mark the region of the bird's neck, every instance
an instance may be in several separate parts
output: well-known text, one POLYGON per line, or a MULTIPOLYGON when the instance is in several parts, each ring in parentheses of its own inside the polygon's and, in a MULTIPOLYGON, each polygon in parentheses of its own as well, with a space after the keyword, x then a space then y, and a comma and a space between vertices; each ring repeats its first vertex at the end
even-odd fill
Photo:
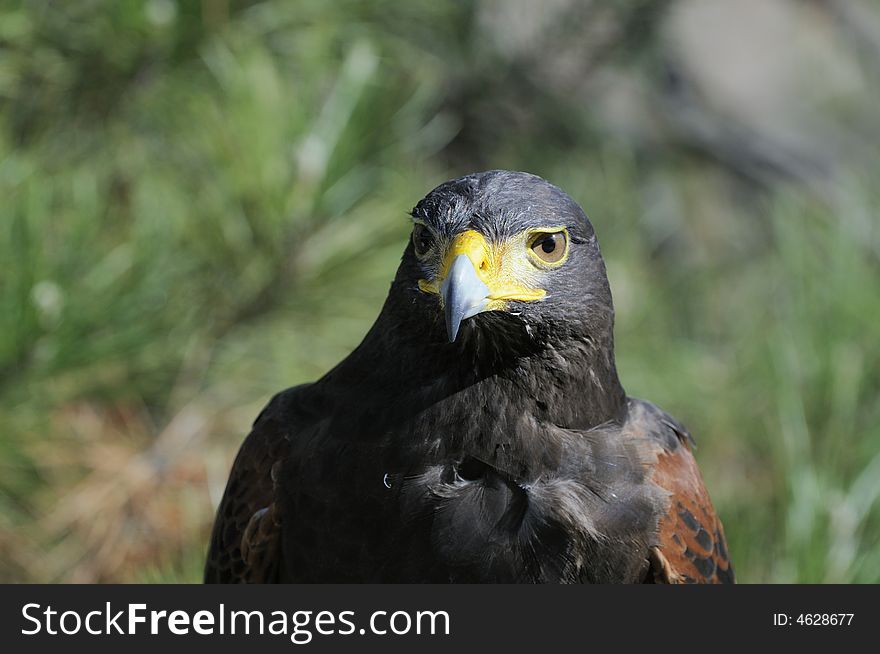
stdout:
POLYGON ((538 419, 566 429, 584 430, 608 423, 622 423, 626 413, 626 394, 619 380, 614 360, 613 343, 609 335, 608 339, 578 339, 542 349, 528 356, 516 360, 514 364, 500 369, 479 382, 488 390, 489 397, 495 395, 504 397, 514 412, 530 412, 538 419))
POLYGON ((454 401, 443 404, 451 411, 484 412, 507 421, 507 415, 528 413, 566 429, 588 429, 606 423, 625 420, 626 396, 616 372, 611 326, 605 332, 590 336, 569 335, 564 339, 530 346, 508 342, 508 348, 487 347, 479 341, 479 332, 472 332, 470 342, 446 343, 443 334, 419 333, 418 338, 412 338, 379 321, 352 355, 328 376, 338 383, 386 397, 369 400, 387 402, 392 396, 397 407, 405 407, 415 413, 449 399, 454 401))

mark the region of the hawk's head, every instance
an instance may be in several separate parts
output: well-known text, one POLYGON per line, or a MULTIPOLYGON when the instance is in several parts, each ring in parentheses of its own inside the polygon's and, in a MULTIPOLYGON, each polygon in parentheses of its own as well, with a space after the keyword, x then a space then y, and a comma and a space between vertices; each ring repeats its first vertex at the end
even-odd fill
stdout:
POLYGON ((593 337, 610 333, 613 314, 610 290, 594 230, 581 208, 564 191, 532 174, 504 171, 490 171, 466 176, 442 184, 429 193, 412 211, 413 225, 412 239, 404 254, 397 281, 413 295, 411 309, 423 312, 430 318, 444 317, 448 341, 455 341, 470 331, 483 331, 515 323, 535 339, 545 335, 593 337))

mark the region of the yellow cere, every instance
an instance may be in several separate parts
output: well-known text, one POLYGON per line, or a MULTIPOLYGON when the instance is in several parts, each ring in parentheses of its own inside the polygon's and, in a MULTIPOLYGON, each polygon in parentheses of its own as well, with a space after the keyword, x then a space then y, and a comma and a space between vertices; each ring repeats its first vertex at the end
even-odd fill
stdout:
MULTIPOLYGON (((528 229, 501 243, 489 243, 482 234, 474 230, 465 231, 454 238, 447 248, 438 272, 433 280, 419 280, 418 285, 421 290, 428 293, 439 294, 440 288, 454 260, 462 253, 469 258, 478 276, 489 289, 489 301, 485 310, 503 310, 509 300, 528 301, 542 300, 546 295, 546 291, 538 286, 544 269, 561 265, 568 256, 567 250, 561 261, 551 265, 541 262, 530 249, 531 241, 536 234, 565 231, 559 227, 528 229)), ((566 237, 566 250, 569 245, 566 237)))

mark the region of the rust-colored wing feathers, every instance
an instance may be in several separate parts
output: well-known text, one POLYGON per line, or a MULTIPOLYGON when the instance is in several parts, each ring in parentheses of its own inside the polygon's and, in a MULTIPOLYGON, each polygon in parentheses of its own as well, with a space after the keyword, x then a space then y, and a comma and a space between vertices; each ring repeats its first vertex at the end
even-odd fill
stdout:
POLYGON ((662 448, 658 454, 652 475, 653 482, 670 493, 667 511, 661 518, 658 528, 658 543, 651 553, 653 580, 658 583, 734 583, 734 575, 722 526, 715 512, 691 451, 687 434, 677 429, 678 446, 673 449, 662 448))

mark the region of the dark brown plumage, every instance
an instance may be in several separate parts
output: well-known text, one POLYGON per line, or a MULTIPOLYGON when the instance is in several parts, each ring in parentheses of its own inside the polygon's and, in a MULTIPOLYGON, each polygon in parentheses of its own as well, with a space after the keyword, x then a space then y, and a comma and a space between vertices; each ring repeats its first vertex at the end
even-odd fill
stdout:
POLYGON ((559 189, 530 174, 491 171, 451 181, 433 190, 413 211, 416 228, 380 316, 358 349, 320 380, 279 393, 264 409, 238 454, 215 522, 205 574, 207 582, 704 582, 734 581, 722 530, 697 469, 685 428, 652 404, 627 397, 617 377, 613 351, 613 309, 605 269, 591 224, 578 206, 559 189))

